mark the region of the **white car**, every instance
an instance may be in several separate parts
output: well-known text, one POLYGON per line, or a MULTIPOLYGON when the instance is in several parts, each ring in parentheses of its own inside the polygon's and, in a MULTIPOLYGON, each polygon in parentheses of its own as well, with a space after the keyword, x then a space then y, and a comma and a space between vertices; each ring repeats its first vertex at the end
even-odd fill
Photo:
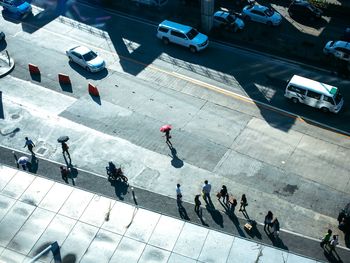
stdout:
POLYGON ((86 47, 82 46, 78 46, 70 49, 66 51, 66 53, 70 61, 72 61, 76 63, 90 72, 95 72, 103 70, 105 68, 105 64, 104 60, 100 57, 93 51, 86 47))
POLYGON ((238 15, 224 11, 218 11, 214 13, 213 20, 213 26, 215 27, 224 28, 228 30, 234 29, 232 30, 235 32, 236 32, 243 29, 245 25, 242 19, 239 18, 238 15))
POLYGON ((208 46, 209 43, 208 36, 198 32, 195 28, 185 25, 170 21, 166 20, 160 23, 157 29, 157 37, 162 40, 164 44, 174 43, 188 48, 193 54, 204 49, 208 46))
POLYGON ((247 20, 251 20, 257 22, 263 23, 272 26, 277 26, 281 24, 282 20, 282 16, 277 12, 272 9, 265 6, 259 5, 255 4, 257 5, 249 5, 244 7, 242 11, 243 17, 247 20))
POLYGON ((329 41, 325 46, 323 50, 324 54, 329 55, 334 55, 336 58, 347 61, 350 61, 350 42, 340 41, 329 41))

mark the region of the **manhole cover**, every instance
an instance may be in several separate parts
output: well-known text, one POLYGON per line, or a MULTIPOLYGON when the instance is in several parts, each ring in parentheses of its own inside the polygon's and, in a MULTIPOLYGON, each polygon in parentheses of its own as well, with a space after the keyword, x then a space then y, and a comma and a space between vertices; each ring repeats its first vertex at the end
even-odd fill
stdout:
POLYGON ((47 150, 46 148, 42 147, 40 147, 36 152, 41 155, 44 155, 47 150))
POLYGON ((14 114, 10 116, 12 117, 10 118, 14 119, 18 119, 20 116, 18 114, 14 114))

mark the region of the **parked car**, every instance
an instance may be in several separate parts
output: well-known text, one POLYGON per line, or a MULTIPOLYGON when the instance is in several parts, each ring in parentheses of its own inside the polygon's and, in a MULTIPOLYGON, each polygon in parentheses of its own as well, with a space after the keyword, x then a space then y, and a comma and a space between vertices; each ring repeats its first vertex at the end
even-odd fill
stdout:
POLYGON ((26 17, 29 13, 30 15, 32 11, 32 6, 27 1, 21 0, 0 0, 0 5, 3 6, 4 11, 6 11, 22 18, 26 17))
POLYGON ((93 51, 86 47, 82 46, 76 46, 66 51, 66 55, 68 56, 69 60, 74 62, 76 63, 90 72, 97 72, 102 70, 105 68, 105 64, 104 60, 100 57, 93 51))
POLYGON ((340 41, 329 41, 325 46, 323 50, 324 54, 328 55, 332 55, 339 59, 347 61, 350 61, 350 42, 340 41))
POLYGON ((257 22, 263 23, 272 26, 276 26, 280 25, 282 21, 282 17, 279 13, 272 9, 261 5, 255 4, 253 5, 248 5, 243 8, 242 13, 245 19, 247 20, 251 20, 257 22))
POLYGON ((4 32, 0 31, 0 41, 4 40, 5 38, 5 36, 4 32))
POLYGON ((323 11, 311 4, 309 1, 305 0, 294 0, 290 5, 288 9, 289 14, 292 18, 293 17, 304 19, 316 19, 321 18, 323 11))
POLYGON ((195 28, 170 21, 166 20, 160 23, 157 29, 157 37, 162 40, 164 44, 174 43, 185 47, 189 48, 192 53, 200 51, 204 49, 208 46, 209 42, 208 37, 203 34, 198 32, 195 28))
POLYGON ((213 26, 216 27, 223 28, 227 30, 232 30, 236 32, 243 29, 245 25, 242 19, 236 14, 221 10, 214 13, 213 20, 213 26))

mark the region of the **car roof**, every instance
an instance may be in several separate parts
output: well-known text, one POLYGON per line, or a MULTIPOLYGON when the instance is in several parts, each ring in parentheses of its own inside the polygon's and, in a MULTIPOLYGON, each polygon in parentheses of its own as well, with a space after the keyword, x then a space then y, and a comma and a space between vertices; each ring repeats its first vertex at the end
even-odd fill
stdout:
POLYGON ((252 6, 250 6, 252 7, 247 9, 252 10, 256 10, 264 12, 265 11, 269 8, 268 7, 261 5, 257 4, 252 6))
POLYGON ((229 13, 224 11, 219 10, 219 11, 216 12, 215 11, 214 16, 218 16, 226 18, 228 15, 229 17, 229 13))
POLYGON ((308 6, 311 4, 307 1, 303 0, 295 0, 292 2, 292 6, 294 4, 302 6, 308 6))
POLYGON ((158 25, 161 26, 172 29, 177 29, 177 30, 182 32, 183 33, 188 33, 192 28, 192 27, 185 25, 174 22, 167 20, 165 20, 158 25))
POLYGON ((88 48, 84 46, 78 46, 72 49, 72 50, 76 51, 74 52, 81 54, 79 55, 84 55, 90 52, 91 50, 88 48))
POLYGON ((316 92, 332 97, 337 93, 338 89, 339 88, 330 85, 313 80, 297 75, 294 75, 290 81, 289 82, 290 84, 299 86, 300 87, 307 87, 309 91, 310 90, 316 92))
POLYGON ((333 46, 334 47, 342 47, 348 49, 350 49, 350 43, 345 41, 336 41, 333 46))

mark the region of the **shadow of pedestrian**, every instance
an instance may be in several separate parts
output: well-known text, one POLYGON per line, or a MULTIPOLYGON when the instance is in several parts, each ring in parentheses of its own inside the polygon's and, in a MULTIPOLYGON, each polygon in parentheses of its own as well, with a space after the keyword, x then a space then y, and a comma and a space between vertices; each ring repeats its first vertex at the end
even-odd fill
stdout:
POLYGON ((182 219, 189 221, 190 221, 190 219, 187 212, 185 208, 182 204, 182 201, 178 199, 177 201, 178 211, 181 218, 182 219))
POLYGON ((219 210, 216 210, 214 206, 210 205, 208 205, 207 203, 206 208, 208 212, 211 216, 215 223, 219 225, 222 229, 224 227, 223 224, 223 217, 219 210))
POLYGON ((246 237, 245 233, 242 229, 240 225, 239 219, 237 217, 234 212, 234 208, 232 209, 228 206, 220 201, 220 204, 224 207, 225 211, 225 212, 228 216, 235 226, 237 230, 239 235, 243 237, 246 237))
POLYGON ((200 220, 202 225, 208 227, 210 226, 204 221, 203 216, 203 209, 201 208, 199 208, 198 213, 196 210, 195 212, 200 220))
POLYGON ((29 172, 36 174, 38 170, 39 159, 37 158, 35 157, 37 156, 32 155, 31 158, 31 162, 30 162, 31 164, 29 168, 29 172))
POLYGON ((75 187, 75 180, 78 176, 78 170, 75 168, 70 164, 71 165, 67 165, 67 167, 68 167, 70 171, 68 177, 69 178, 72 180, 72 183, 75 187))
POLYGON ((168 145, 171 151, 171 155, 172 159, 171 162, 172 166, 176 168, 181 168, 183 166, 183 162, 182 160, 178 158, 176 149, 175 148, 168 145))
POLYGON ((126 183, 120 180, 112 180, 110 181, 111 185, 115 188, 115 193, 119 200, 124 200, 124 196, 128 193, 128 189, 129 185, 126 183))
POLYGON ((277 236, 272 232, 267 234, 268 237, 271 241, 273 246, 276 247, 277 247, 284 250, 289 250, 287 246, 284 244, 282 240, 279 236, 278 234, 277 236))

